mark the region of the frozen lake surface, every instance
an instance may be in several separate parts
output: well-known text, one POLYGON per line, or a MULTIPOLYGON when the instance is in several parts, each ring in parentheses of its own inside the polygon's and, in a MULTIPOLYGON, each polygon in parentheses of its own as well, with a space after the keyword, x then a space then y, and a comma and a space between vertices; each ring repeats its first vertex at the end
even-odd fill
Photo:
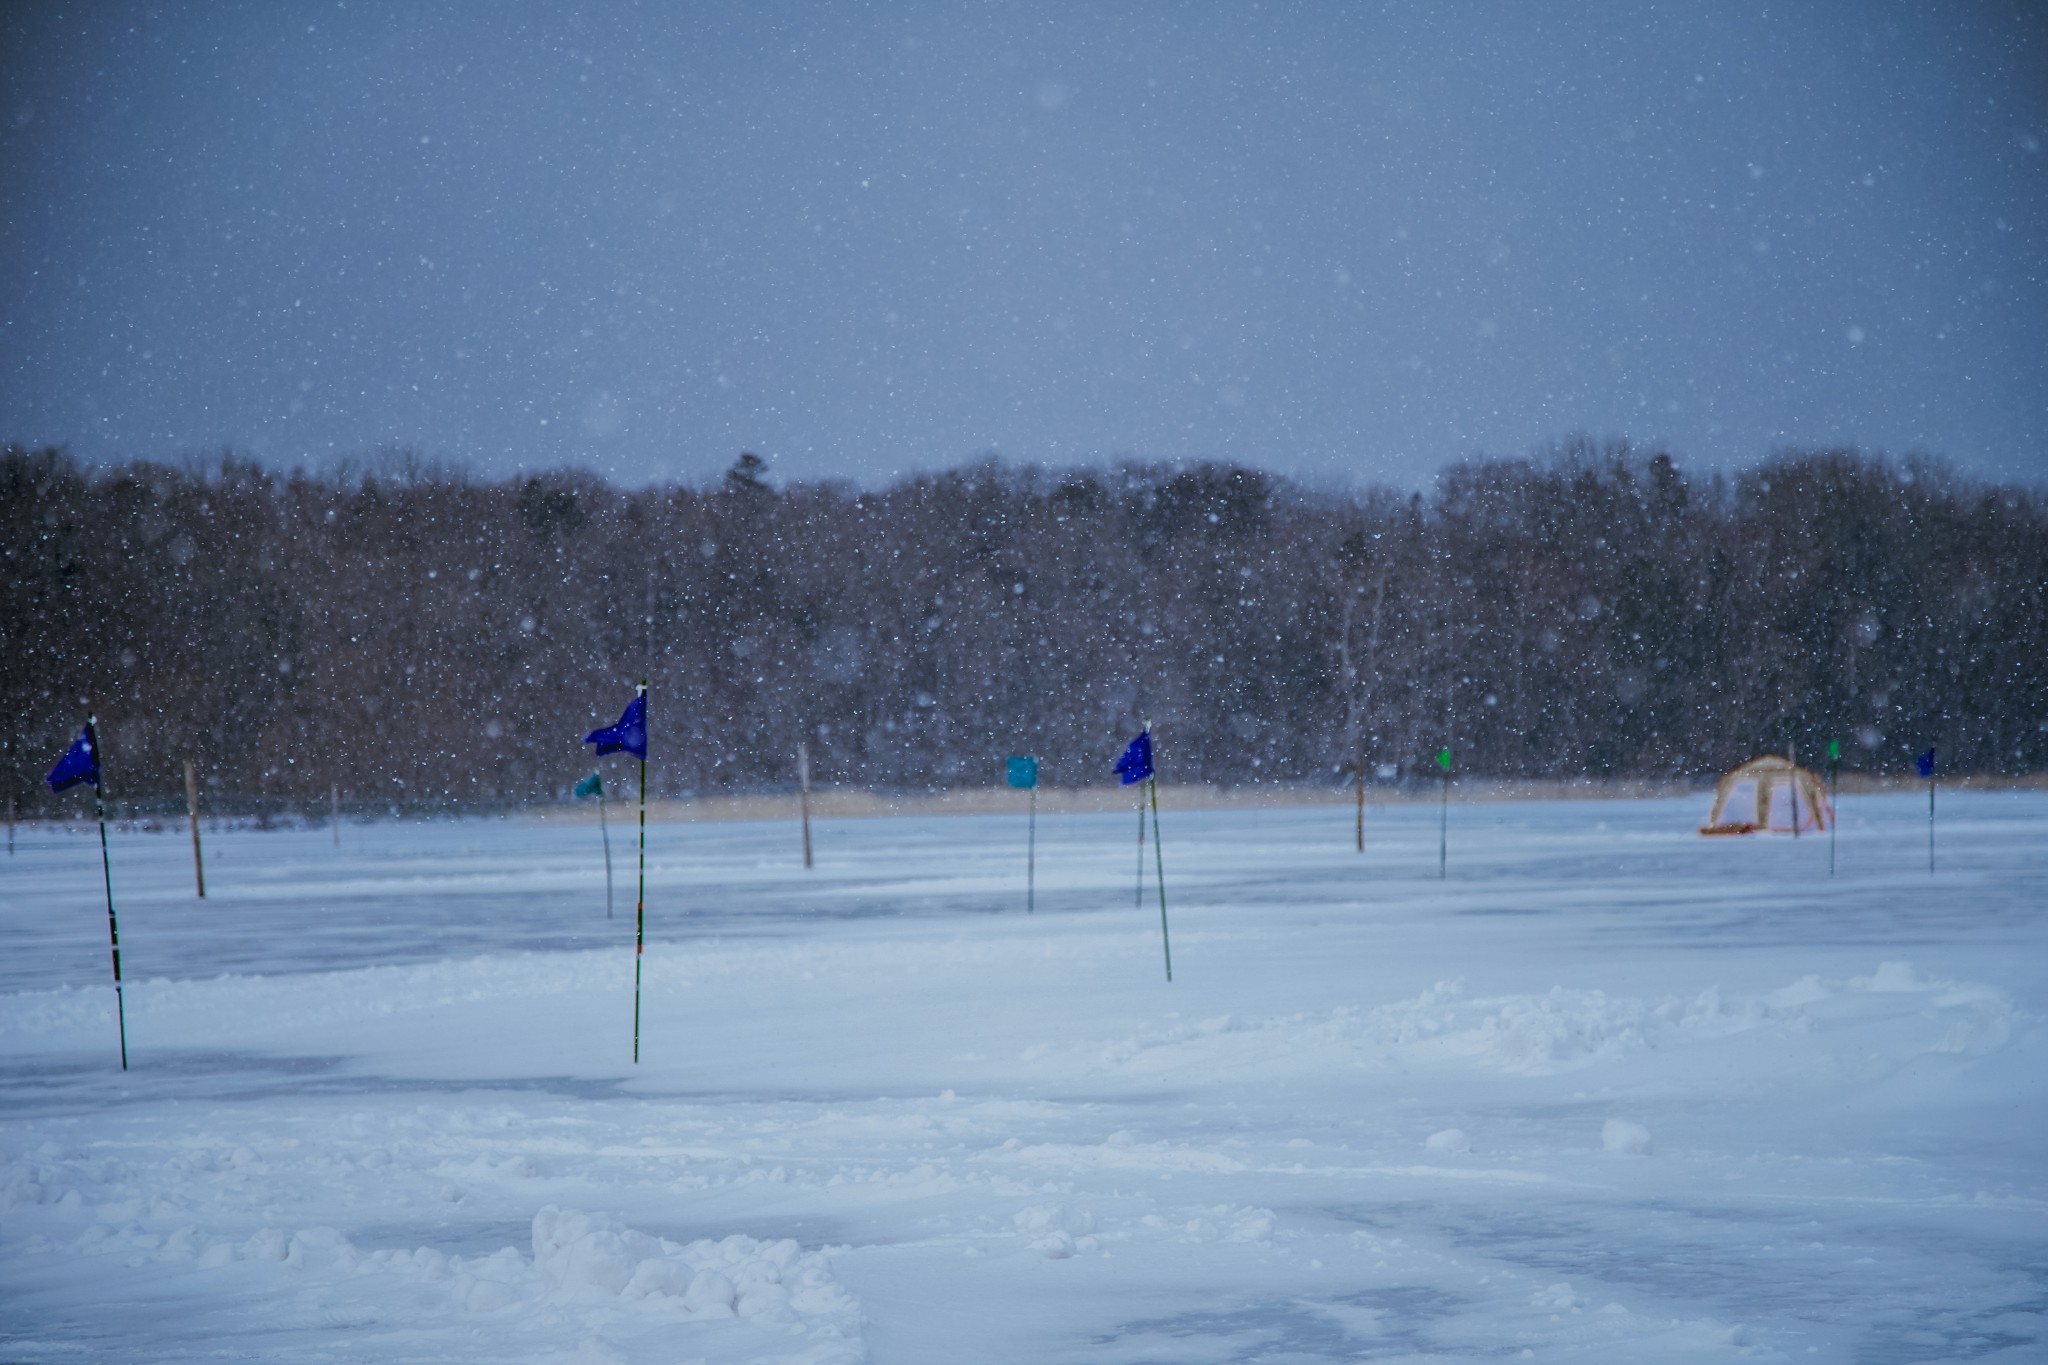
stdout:
POLYGON ((1351 851, 1349 808, 1174 812, 1164 814, 1175 981, 1163 980, 1156 899, 1134 908, 1133 817, 1041 816, 1037 914, 1024 914, 1022 816, 822 821, 815 871, 801 869, 793 823, 662 824, 651 827, 642 1064, 632 1065, 631 832, 615 827, 620 915, 607 923, 597 826, 522 820, 347 826, 338 851, 324 830, 210 835, 207 901, 194 901, 183 833, 115 835, 132 1070, 118 1070, 96 841, 89 830, 25 829, 0 891, 0 1360, 1030 1363, 1426 1360, 1931 1362, 2048 1360, 2048 793, 1944 793, 1938 873, 1927 874, 1923 797, 1849 800, 1833 879, 1826 839, 1701 840, 1703 800, 1454 805, 1449 880, 1438 881, 1435 808, 1372 810, 1365 856, 1351 851))

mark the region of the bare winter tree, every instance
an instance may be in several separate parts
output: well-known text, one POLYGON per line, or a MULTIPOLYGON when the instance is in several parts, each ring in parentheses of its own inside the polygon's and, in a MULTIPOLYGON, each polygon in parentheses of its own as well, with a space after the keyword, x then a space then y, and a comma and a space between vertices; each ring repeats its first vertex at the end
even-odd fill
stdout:
POLYGON ((1753 753, 1841 740, 1857 764, 1887 770, 1933 742, 1961 768, 2014 773, 2048 766, 2048 501, 2040 490, 1973 482, 1929 460, 1894 461, 1846 451, 1782 454, 1731 479, 1688 480, 1667 455, 1578 440, 1536 459, 1474 460, 1447 468, 1431 494, 1312 492, 1246 466, 1211 464, 1049 470, 985 462, 865 490, 829 483, 779 486, 752 454, 711 484, 623 491, 576 470, 490 481, 394 455, 324 473, 278 474, 238 459, 86 469, 56 450, 0 452, 1 783, 29 811, 87 696, 102 716, 115 795, 174 797, 193 758, 216 808, 323 801, 332 785, 357 806, 495 805, 559 796, 584 768, 580 738, 644 675, 654 688, 658 789, 670 793, 787 785, 801 738, 820 780, 901 788, 989 783, 1004 752, 1040 753, 1049 783, 1099 782, 1126 731, 1151 718, 1175 781, 1343 783, 1391 766, 1411 774, 1449 742, 1463 771, 1506 775, 1705 774, 1753 753))

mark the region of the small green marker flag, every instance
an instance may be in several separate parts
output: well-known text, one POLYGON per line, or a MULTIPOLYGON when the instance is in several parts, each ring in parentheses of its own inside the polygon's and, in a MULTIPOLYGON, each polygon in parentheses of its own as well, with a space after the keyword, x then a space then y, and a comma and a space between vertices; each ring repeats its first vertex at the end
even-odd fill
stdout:
POLYGON ((578 798, 596 797, 599 803, 601 831, 604 843, 607 896, 606 900, 608 921, 613 918, 613 872, 604 802, 605 794, 600 773, 594 770, 590 775, 578 782, 573 789, 574 796, 578 798))
POLYGON ((1447 747, 1439 750, 1435 756, 1435 763, 1447 774, 1451 768, 1451 752, 1447 747))

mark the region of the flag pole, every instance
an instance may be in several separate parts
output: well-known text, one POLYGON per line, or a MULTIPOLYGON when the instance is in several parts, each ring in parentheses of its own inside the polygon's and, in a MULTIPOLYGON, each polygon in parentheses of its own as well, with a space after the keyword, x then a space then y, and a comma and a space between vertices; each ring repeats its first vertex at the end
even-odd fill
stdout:
POLYGON ((196 894, 197 899, 205 899, 205 893, 195 765, 189 758, 183 762, 195 870, 196 894))
MULTIPOLYGON (((639 1063, 641 1014, 642 960, 644 952, 645 842, 647 760, 643 755, 639 760, 638 892, 636 908, 635 989, 633 1035, 633 1059, 635 1066, 639 1063)), ((644 679, 637 685, 636 696, 645 697, 648 685, 644 679)))
POLYGON ((1356 755, 1354 764, 1355 810, 1355 837, 1356 851, 1362 854, 1364 850, 1363 831, 1363 822, 1365 799, 1365 779, 1363 746, 1361 745, 1356 755))
POLYGON ((117 1023, 119 1031, 121 1065, 124 1072, 128 1069, 125 1033, 125 1008, 118 937, 118 926, 111 890, 111 877, 104 807, 103 768, 98 767, 101 750, 96 728, 96 718, 89 713, 86 728, 97 772, 94 784, 95 808, 102 854, 104 883, 109 924, 111 959, 117 1002, 117 1023))
POLYGON ((1931 762, 1928 777, 1928 868, 1930 876, 1935 873, 1935 833, 1936 779, 1931 762))
POLYGON ((1138 828, 1136 874, 1135 908, 1143 910, 1143 855, 1145 843, 1145 792, 1141 785, 1138 795, 1138 828))
POLYGON ((1828 746, 1830 765, 1829 793, 1830 877, 1836 876, 1836 854, 1837 828, 1839 821, 1839 776, 1840 744, 1838 739, 1830 739, 1828 746))
POLYGON ((601 834, 603 841, 607 890, 607 921, 614 919, 613 908, 614 897, 613 886, 613 872, 608 833, 608 824, 605 806, 605 797, 600 775, 597 794, 599 799, 601 834))
POLYGON ((1146 784, 1150 791, 1153 825, 1153 842, 1162 928, 1162 944, 1164 955, 1166 981, 1172 982, 1170 943, 1163 879, 1163 857, 1159 835, 1159 822, 1156 773, 1146 784))
POLYGON ((1440 820, 1440 880, 1447 880, 1447 843, 1448 801, 1451 772, 1449 751, 1447 747, 1439 756, 1439 764, 1442 770, 1442 796, 1440 820))
POLYGON ((1795 840, 1800 836, 1798 807, 1801 794, 1798 769, 1796 761, 1796 742, 1788 741, 1788 762, 1793 770, 1790 775, 1792 822, 1792 830, 1795 840))
POLYGON ((797 761, 800 795, 800 809, 802 833, 803 864, 806 869, 813 868, 813 858, 809 810, 810 774, 807 741, 800 740, 798 746, 797 761))
POLYGON ((1035 827, 1036 787, 1034 774, 1034 783, 1029 793, 1029 805, 1027 851, 1027 913, 1033 913, 1035 909, 1035 827))

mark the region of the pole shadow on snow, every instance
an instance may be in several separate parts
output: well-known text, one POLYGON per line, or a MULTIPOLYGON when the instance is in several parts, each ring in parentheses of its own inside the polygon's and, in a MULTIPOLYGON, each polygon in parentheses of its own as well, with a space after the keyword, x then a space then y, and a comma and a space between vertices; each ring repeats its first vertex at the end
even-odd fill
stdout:
POLYGON ((1940 1284, 1905 1280, 1884 1290, 1895 1308, 1874 1318, 1869 1309, 1873 1265, 1899 1261, 1893 1253, 1909 1243, 1923 1252, 1946 1243, 1958 1260, 1980 1263, 2002 1260, 1986 1243, 1913 1222, 1831 1225, 1827 1232, 1830 1254, 1812 1255, 1813 1208, 1798 1204, 1777 1208, 1732 1197, 1726 1205, 1647 1199, 1612 1205, 1584 1204, 1576 1210, 1410 1201, 1322 1208, 1322 1214, 1392 1235, 1433 1239, 1558 1280, 1636 1289, 1672 1305, 1705 1308, 1731 1322, 1803 1323, 1854 1337, 1851 1359, 1858 1365, 1905 1365, 1978 1359, 2041 1340, 2017 1333, 2015 1322, 2048 1311, 2048 1255, 2033 1245, 2031 1259, 2004 1258, 2004 1270, 2039 1290, 2026 1299, 1988 1308, 1958 1311, 1943 1304, 1940 1284))
POLYGON ((1434 1356, 1448 1349, 1429 1334, 1433 1325, 1455 1316, 1467 1303, 1461 1297, 1431 1286, 1409 1285, 1359 1291, 1350 1294, 1267 1298, 1233 1308, 1195 1311, 1166 1317, 1132 1320, 1090 1340, 1095 1347, 1114 1347, 1119 1365, 1173 1365, 1190 1358, 1190 1346, 1199 1342, 1201 1360, 1247 1365, 1262 1361, 1329 1362, 1434 1356))
POLYGON ((445 1079, 392 1077, 344 1070, 353 1059, 347 1056, 290 1056, 206 1051, 150 1050, 137 1054, 130 1072, 109 1075, 104 1058, 93 1052, 44 1061, 0 1063, 0 1093, 7 1094, 9 1116, 58 1116, 165 1102, 258 1102, 284 1097, 478 1095, 505 1091, 595 1102, 638 1097, 624 1090, 625 1079, 563 1076, 445 1079))

